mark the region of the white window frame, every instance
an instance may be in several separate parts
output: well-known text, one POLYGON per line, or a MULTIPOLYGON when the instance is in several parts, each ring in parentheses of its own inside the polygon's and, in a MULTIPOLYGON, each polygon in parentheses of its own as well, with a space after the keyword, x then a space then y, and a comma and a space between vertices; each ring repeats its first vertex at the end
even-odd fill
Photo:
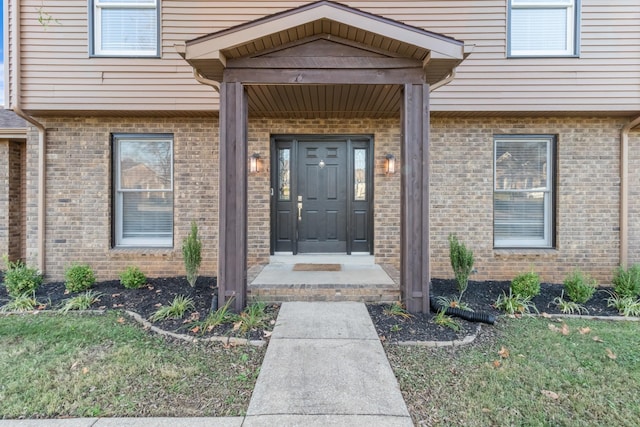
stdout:
POLYGON ((516 248, 549 249, 553 248, 554 242, 554 188, 556 144, 556 137, 553 135, 494 135, 493 170, 494 177, 493 181, 494 203, 494 247, 502 249, 507 248, 516 248), (497 147, 499 142, 504 143, 541 142, 546 143, 547 166, 546 180, 546 184, 545 188, 525 189, 519 190, 515 189, 503 190, 497 190, 497 147), (495 213, 495 195, 499 193, 507 194, 514 193, 522 193, 533 192, 538 193, 542 193, 544 204, 544 213, 543 217, 544 223, 543 234, 543 238, 535 239, 500 239, 496 236, 495 229, 496 224, 495 213))
POLYGON ((117 248, 136 247, 156 247, 173 248, 173 235, 174 221, 172 216, 170 236, 166 237, 151 236, 147 238, 132 237, 126 238, 123 235, 123 225, 124 211, 123 194, 129 192, 161 192, 170 193, 173 206, 174 186, 174 152, 173 135, 165 134, 112 134, 113 148, 113 181, 114 191, 113 228, 114 232, 113 241, 113 246, 117 248), (142 142, 169 142, 171 154, 171 165, 170 169, 171 181, 170 189, 123 189, 121 182, 120 160, 121 158, 121 146, 123 142, 131 143, 142 142))
POLYGON ((91 52, 93 56, 116 56, 155 57, 159 57, 160 45, 160 7, 159 0, 152 0, 153 2, 146 0, 142 0, 138 3, 124 2, 104 2, 100 0, 91 0, 92 26, 92 37, 91 41, 92 45, 91 52), (155 48, 150 50, 137 49, 131 50, 103 50, 101 47, 102 43, 102 9, 152 9, 156 11, 155 48))
POLYGON ((508 47, 508 56, 513 57, 558 56, 577 56, 578 52, 579 4, 579 0, 509 0, 509 22, 507 31, 508 47), (561 50, 557 49, 542 49, 514 50, 511 43, 513 38, 512 13, 512 9, 566 9, 566 48, 561 50))

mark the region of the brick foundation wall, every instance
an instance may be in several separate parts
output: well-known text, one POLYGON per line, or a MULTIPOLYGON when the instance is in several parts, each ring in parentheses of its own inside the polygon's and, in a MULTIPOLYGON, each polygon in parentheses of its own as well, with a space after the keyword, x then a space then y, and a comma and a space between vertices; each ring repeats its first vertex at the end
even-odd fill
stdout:
MULTIPOLYGON (((93 267, 99 280, 115 279, 128 265, 137 265, 148 277, 184 275, 181 248, 183 239, 189 233, 191 220, 197 222, 203 245, 200 275, 215 275, 217 268, 218 203, 218 141, 217 118, 110 118, 100 117, 70 118, 66 117, 54 118, 40 118, 47 129, 47 208, 46 231, 46 271, 48 280, 59 280, 63 278, 65 268, 72 263, 87 263, 93 267), (111 133, 170 133, 174 135, 174 247, 170 249, 111 249, 112 178, 111 155, 111 133)), ((30 142, 28 159, 29 171, 28 185, 29 193, 29 252, 35 255, 37 233, 37 172, 37 143, 30 142)), ((37 141, 37 135, 29 141, 37 141)))
MULTIPOLYGON (((9 157, 9 148, 10 142, 6 140, 0 140, 0 256, 8 254, 9 250, 9 199, 10 187, 9 166, 10 162, 9 157)), ((0 270, 4 270, 4 265, 0 262, 0 270)))
POLYGON ((593 275, 602 283, 610 283, 613 271, 619 263, 619 135, 625 119, 607 118, 551 118, 468 118, 464 119, 434 118, 431 124, 431 245, 432 277, 454 277, 449 263, 447 235, 454 233, 475 252, 477 273, 471 279, 511 279, 518 273, 532 268, 539 273, 544 281, 561 282, 566 274, 577 267, 593 275), (556 248, 551 250, 499 250, 493 248, 493 134, 558 134, 556 184, 557 195, 556 214, 556 248))
MULTIPOLYGON (((25 199, 24 195, 25 187, 24 170, 25 164, 24 143, 15 141, 6 140, 0 142, 0 256, 7 255, 13 261, 25 258, 25 234, 24 230, 25 224, 25 199)), ((1 269, 5 266, 1 264, 1 269)))
POLYGON ((629 216, 628 220, 629 228, 629 239, 628 264, 640 263, 640 130, 633 130, 629 136, 629 216))
MULTIPOLYGON (((446 118, 435 116, 431 124, 431 277, 453 277, 449 263, 447 235, 454 233, 475 252, 477 273, 472 279, 510 279, 518 273, 533 268, 547 281, 560 282, 568 272, 577 267, 593 275, 602 283, 609 283, 619 260, 619 133, 626 120, 618 118, 552 117, 526 118, 446 118), (556 248, 547 250, 497 250, 493 248, 493 134, 558 134, 556 184, 556 248)), ((40 119, 47 127, 47 201, 46 266, 49 279, 59 280, 71 262, 86 262, 96 269, 99 279, 114 279, 128 265, 139 265, 148 276, 184 275, 180 246, 193 220, 197 221, 204 242, 202 275, 216 275, 217 265, 218 203, 218 118, 162 118, 48 117, 40 119), (111 249, 111 154, 110 133, 174 133, 174 248, 165 250, 111 249)), ((249 153, 258 152, 262 160, 262 171, 248 177, 248 267, 269 261, 270 197, 270 135, 275 134, 374 134, 375 160, 374 234, 376 263, 399 266, 400 238, 400 173, 387 177, 383 170, 386 153, 393 153, 398 160, 397 171, 401 170, 399 119, 348 119, 280 119, 252 118, 249 123, 249 153)), ((26 254, 34 265, 37 258, 37 133, 31 129, 26 154, 26 254)), ((631 132, 630 262, 640 262, 639 186, 640 136, 631 132)))

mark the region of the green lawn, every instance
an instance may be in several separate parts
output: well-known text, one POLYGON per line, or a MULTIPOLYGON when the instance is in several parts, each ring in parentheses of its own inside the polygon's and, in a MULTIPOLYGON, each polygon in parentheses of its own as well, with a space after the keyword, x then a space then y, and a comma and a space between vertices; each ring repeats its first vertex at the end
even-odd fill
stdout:
POLYGON ((230 416, 243 414, 247 407, 265 350, 249 346, 226 349, 219 343, 195 344, 178 341, 169 341, 150 334, 117 313, 112 312, 102 316, 90 316, 49 314, 0 316, 0 419, 24 417, 30 418, 70 416, 230 416))
POLYGON ((466 347, 433 349, 387 345, 386 349, 415 423, 420 425, 507 426, 637 426, 640 421, 640 323, 585 320, 566 320, 563 324, 544 318, 525 318, 521 319, 504 319, 495 327, 485 327, 478 342, 466 347))

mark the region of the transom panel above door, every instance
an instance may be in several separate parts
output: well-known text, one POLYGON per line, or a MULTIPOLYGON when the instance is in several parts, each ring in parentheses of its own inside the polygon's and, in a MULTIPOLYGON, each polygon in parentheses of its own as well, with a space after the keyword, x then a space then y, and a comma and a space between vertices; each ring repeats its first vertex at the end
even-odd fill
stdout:
POLYGON ((373 253, 373 236, 372 209, 373 205, 372 166, 373 141, 371 136, 309 136, 272 136, 272 213, 271 230, 272 252, 313 253, 341 253, 364 252, 373 253))

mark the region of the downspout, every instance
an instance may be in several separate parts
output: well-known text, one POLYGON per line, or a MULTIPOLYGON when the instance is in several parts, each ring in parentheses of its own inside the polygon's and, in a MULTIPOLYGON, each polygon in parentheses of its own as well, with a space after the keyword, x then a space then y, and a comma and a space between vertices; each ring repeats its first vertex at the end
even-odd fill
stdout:
POLYGON ((445 78, 437 82, 432 85, 430 85, 429 91, 431 92, 439 88, 448 84, 452 81, 453 81, 456 75, 456 68, 454 68, 445 78))
POLYGON ((629 134, 632 129, 640 124, 640 115, 634 119, 630 121, 621 129, 620 140, 620 230, 620 263, 621 267, 626 269, 628 264, 628 257, 629 241, 628 234, 629 230, 628 224, 629 208, 628 204, 629 192, 629 157, 629 134))
POLYGON ((220 91, 220 82, 208 79, 201 75, 194 66, 193 71, 193 73, 195 80, 204 85, 211 86, 215 91, 219 93, 220 91))
POLYGON ((45 247, 46 207, 46 139, 46 128, 34 118, 23 111, 20 104, 21 98, 21 85, 20 78, 21 74, 20 51, 20 0, 13 0, 12 26, 13 34, 12 43, 13 67, 12 82, 14 97, 14 101, 11 105, 11 109, 19 116, 34 126, 38 131, 38 211, 37 260, 38 268, 43 275, 45 272, 45 247))

